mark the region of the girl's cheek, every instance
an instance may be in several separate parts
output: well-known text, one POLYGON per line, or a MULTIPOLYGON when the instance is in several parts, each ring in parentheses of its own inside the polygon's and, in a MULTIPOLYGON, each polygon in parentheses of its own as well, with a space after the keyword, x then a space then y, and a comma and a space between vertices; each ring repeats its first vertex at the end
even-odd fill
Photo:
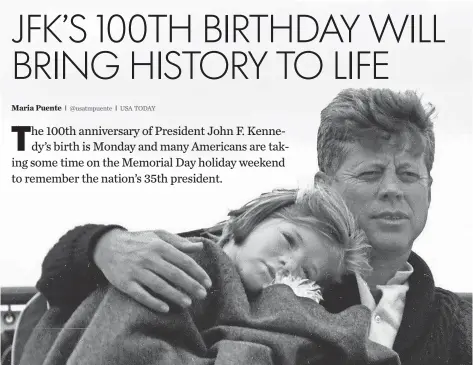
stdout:
POLYGON ((285 253, 286 251, 284 245, 283 245, 278 241, 271 241, 273 242, 268 242, 268 244, 266 246, 266 251, 272 255, 280 255, 285 253))

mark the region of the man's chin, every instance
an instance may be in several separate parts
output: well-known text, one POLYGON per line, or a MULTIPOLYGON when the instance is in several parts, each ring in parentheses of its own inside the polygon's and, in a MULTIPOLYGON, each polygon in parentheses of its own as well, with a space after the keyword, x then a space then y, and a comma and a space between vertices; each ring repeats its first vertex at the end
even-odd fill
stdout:
POLYGON ((382 235, 377 234, 370 242, 372 248, 378 253, 394 254, 398 256, 410 251, 412 247, 411 240, 406 239, 405 235, 381 234, 382 235))

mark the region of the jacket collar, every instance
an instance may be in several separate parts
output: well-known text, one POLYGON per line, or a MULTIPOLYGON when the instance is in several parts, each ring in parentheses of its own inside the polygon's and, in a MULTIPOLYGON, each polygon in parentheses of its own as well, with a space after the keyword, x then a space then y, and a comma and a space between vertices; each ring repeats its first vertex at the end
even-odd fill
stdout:
POLYGON ((427 326, 428 321, 433 309, 434 296, 435 292, 435 286, 432 273, 426 263, 416 254, 412 252, 408 260, 415 270, 409 278, 409 289, 407 293, 403 317, 397 336, 394 343, 393 348, 397 353, 402 353, 420 337, 427 326))
MULTIPOLYGON (((397 353, 402 353, 414 342, 419 338, 425 328, 431 312, 433 304, 435 287, 432 274, 426 263, 416 254, 413 251, 407 261, 413 266, 414 271, 409 278, 409 289, 407 293, 403 317, 399 330, 394 343, 393 348, 397 353)), ((361 303, 356 279, 354 275, 350 275, 344 277, 341 283, 332 285, 323 292, 324 300, 322 303, 329 312, 336 313, 340 312, 351 306, 356 305, 361 303)))

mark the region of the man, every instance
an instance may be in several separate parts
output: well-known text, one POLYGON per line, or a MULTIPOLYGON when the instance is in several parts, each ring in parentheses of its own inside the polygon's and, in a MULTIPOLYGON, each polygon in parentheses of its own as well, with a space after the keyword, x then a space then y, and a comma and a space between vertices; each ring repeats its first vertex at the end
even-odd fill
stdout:
MULTIPOLYGON (((361 228, 365 231, 373 250, 371 261, 373 271, 366 281, 350 276, 324 294, 326 308, 333 312, 339 312, 352 305, 362 303, 373 312, 370 339, 393 349, 398 353, 403 364, 471 364, 471 306, 451 292, 435 287, 431 272, 423 260, 411 251, 414 242, 424 228, 430 203, 432 179, 430 175, 434 159, 435 141, 430 117, 433 111, 424 109, 417 95, 411 92, 398 93, 388 90, 367 89, 363 90, 344 90, 322 111, 318 137, 319 177, 327 180, 333 188, 341 193, 361 228)), ((184 253, 200 249, 199 244, 192 244, 183 238, 162 231, 130 233, 117 226, 87 225, 73 229, 60 239, 43 262, 43 275, 37 286, 53 305, 76 305, 98 285, 107 281, 145 305, 156 310, 166 311, 170 302, 188 306, 193 297, 203 297, 211 284, 206 274, 184 253)))

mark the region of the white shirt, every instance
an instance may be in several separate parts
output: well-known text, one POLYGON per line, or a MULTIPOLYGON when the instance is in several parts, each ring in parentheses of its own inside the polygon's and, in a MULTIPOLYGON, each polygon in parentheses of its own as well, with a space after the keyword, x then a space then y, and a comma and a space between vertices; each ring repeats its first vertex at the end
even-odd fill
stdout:
POLYGON ((402 320, 405 304, 406 294, 409 288, 408 278, 413 272, 413 267, 408 262, 403 270, 399 270, 385 285, 376 285, 382 294, 381 298, 378 305, 373 297, 367 283, 359 275, 355 276, 357 280, 361 303, 369 308, 372 313, 369 339, 380 344, 392 349, 394 342, 402 320))

